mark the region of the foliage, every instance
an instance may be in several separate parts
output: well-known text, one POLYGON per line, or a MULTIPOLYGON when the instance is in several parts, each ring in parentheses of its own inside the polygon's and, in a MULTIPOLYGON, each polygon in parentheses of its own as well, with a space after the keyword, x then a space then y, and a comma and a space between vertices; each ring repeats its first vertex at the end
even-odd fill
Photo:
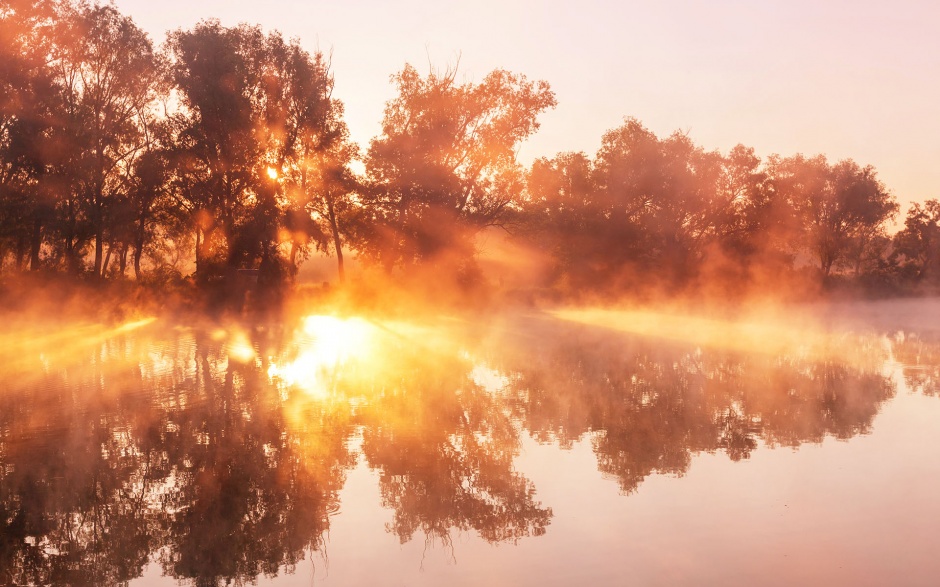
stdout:
POLYGON ((548 279, 557 286, 569 289, 636 293, 640 290, 707 286, 744 291, 753 283, 773 280, 779 286, 798 278, 799 265, 814 262, 824 281, 836 270, 852 270, 857 277, 882 270, 887 253, 886 225, 899 208, 895 200, 877 178, 873 169, 847 160, 831 166, 824 157, 771 157, 763 165, 752 149, 738 145, 726 155, 702 150, 681 132, 662 139, 631 118, 624 124, 604 135, 601 148, 593 160, 583 153, 561 153, 553 159, 537 159, 529 173, 524 237, 549 253, 554 263, 548 279))
POLYGON ((823 156, 760 157, 742 144, 725 153, 703 149, 680 131, 661 138, 632 117, 604 134, 596 154, 568 153, 537 159, 527 171, 516 158, 520 144, 539 128, 539 115, 557 104, 547 83, 497 69, 478 82, 458 82, 456 68, 422 74, 409 64, 391 78, 397 95, 386 104, 381 131, 364 154, 350 139, 342 103, 334 97, 329 58, 250 24, 227 28, 214 19, 170 33, 160 52, 132 20, 114 8, 76 0, 4 2, 0 17, 0 269, 61 271, 120 280, 132 265, 135 280, 194 272, 198 284, 244 299, 239 272, 259 273, 257 282, 278 291, 314 251, 335 255, 340 282, 345 278, 347 253, 355 252, 360 263, 398 271, 404 282, 484 297, 488 275, 478 257, 480 239, 487 229, 502 228, 535 257, 546 259, 544 271, 528 287, 548 287, 560 296, 638 296, 685 292, 743 295, 753 291, 798 292, 854 286, 890 291, 926 285, 935 278, 938 214, 935 200, 910 208, 904 229, 892 239, 887 228, 900 208, 873 168, 848 160, 831 163, 823 156))
POLYGON ((902 272, 908 277, 917 281, 937 281, 940 277, 936 270, 936 264, 940 255, 940 201, 932 199, 922 204, 914 203, 907 215, 904 228, 894 238, 895 247, 894 256, 902 272))
POLYGON ((473 238, 483 227, 503 224, 507 210, 521 201, 524 174, 516 159, 517 144, 538 129, 537 115, 556 103, 546 82, 530 82, 524 77, 501 70, 493 71, 479 84, 456 82, 456 69, 421 77, 413 67, 408 66, 392 78, 400 94, 386 105, 381 135, 372 141, 366 160, 367 175, 372 187, 366 195, 366 217, 370 225, 364 236, 362 250, 388 267, 425 261, 440 261, 448 255, 463 261, 472 255, 473 238))

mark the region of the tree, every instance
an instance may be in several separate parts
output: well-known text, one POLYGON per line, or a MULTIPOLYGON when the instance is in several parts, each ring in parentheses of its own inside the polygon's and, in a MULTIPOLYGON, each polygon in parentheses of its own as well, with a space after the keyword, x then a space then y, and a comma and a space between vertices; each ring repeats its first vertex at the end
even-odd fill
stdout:
POLYGON ((313 240, 318 248, 325 250, 332 249, 337 259, 338 278, 341 283, 345 280, 345 271, 342 233, 348 233, 349 225, 355 222, 358 208, 351 196, 361 191, 360 181, 350 169, 350 164, 357 152, 357 147, 344 138, 325 151, 305 154, 301 160, 296 214, 288 217, 289 227, 293 236, 291 262, 295 265, 295 253, 305 248, 308 241, 313 240))
POLYGON ((885 223, 897 212, 898 204, 878 178, 872 166, 861 167, 852 160, 844 160, 832 167, 822 155, 809 159, 797 155, 780 161, 774 170, 776 186, 792 205, 798 218, 804 227, 804 248, 815 260, 824 279, 828 279, 834 268, 851 264, 858 270, 865 252, 883 231, 885 223))
POLYGON ((592 161, 583 153, 560 153, 551 159, 541 158, 534 162, 527 178, 526 192, 527 198, 524 208, 524 235, 550 254, 554 262, 552 281, 568 279, 577 283, 588 282, 596 278, 598 249, 605 246, 601 239, 606 222, 605 211, 594 182, 592 161))
POLYGON ((737 145, 722 157, 713 200, 708 204, 706 223, 708 234, 704 247, 704 258, 700 261, 699 283, 718 289, 723 297, 730 293, 747 295, 753 291, 764 292, 769 282, 779 287, 792 280, 794 235, 799 228, 791 205, 775 188, 771 171, 778 157, 772 156, 764 164, 751 147, 737 145))
POLYGON ((627 119, 621 127, 605 133, 595 161, 597 185, 606 201, 610 217, 633 233, 634 239, 623 260, 643 268, 651 268, 672 273, 671 278, 683 279, 693 271, 704 244, 711 232, 709 223, 715 201, 722 160, 718 152, 707 152, 693 144, 685 134, 677 132, 662 140, 634 119, 627 119))
POLYGON ((222 268, 227 274, 240 267, 251 267, 260 262, 261 269, 278 267, 278 235, 288 204, 280 174, 311 134, 319 137, 326 144, 327 123, 332 107, 328 93, 332 83, 321 55, 312 58, 295 43, 286 43, 277 32, 265 36, 257 26, 222 27, 217 21, 203 21, 192 30, 171 33, 168 44, 173 79, 180 94, 183 107, 173 117, 177 170, 176 187, 193 220, 196 237, 197 274, 203 281, 222 268))
POLYGON ((154 146, 142 155, 138 162, 123 209, 125 221, 125 254, 128 245, 133 248, 133 262, 135 277, 138 281, 142 278, 141 265, 145 251, 151 248, 151 244, 157 236, 164 243, 170 241, 175 246, 188 229, 178 200, 173 197, 172 185, 173 169, 173 153, 165 146, 154 146))
POLYGON ((577 288, 624 288, 627 277, 634 277, 638 271, 671 281, 684 281, 696 272, 709 243, 719 240, 734 224, 732 202, 744 194, 721 192, 725 159, 715 152, 705 152, 680 132, 662 140, 634 119, 627 119, 622 126, 604 134, 601 148, 592 162, 584 154, 562 154, 551 160, 536 160, 528 179, 530 217, 538 218, 539 241, 547 242, 561 272, 577 288))
POLYGON ((291 242, 290 260, 292 268, 296 271, 298 254, 306 255, 310 244, 321 250, 328 250, 331 245, 337 259, 339 280, 343 281, 345 276, 342 233, 346 232, 346 223, 353 211, 352 194, 360 189, 358 180, 350 169, 351 162, 358 157, 358 147, 349 140, 348 128, 343 120, 343 104, 332 97, 333 79, 329 72, 329 66, 320 53, 311 58, 294 47, 291 56, 295 73, 286 101, 287 109, 291 113, 293 133, 285 142, 280 170, 288 199, 285 223, 291 242))
MULTIPOLYGON (((71 142, 71 156, 66 169, 72 192, 66 199, 70 229, 80 220, 87 220, 89 235, 94 241, 94 275, 102 276, 104 268, 104 245, 113 226, 110 216, 116 201, 127 196, 128 184, 135 162, 147 147, 144 127, 148 124, 149 108, 155 99, 159 70, 150 39, 131 20, 112 6, 66 5, 55 48, 55 68, 65 93, 65 110, 71 142)), ((76 250, 73 231, 68 229, 66 249, 74 266, 81 251, 76 250)))
POLYGON ((39 268, 43 229, 51 220, 53 212, 49 158, 57 152, 53 147, 62 126, 57 114, 62 110, 61 95, 48 60, 55 21, 54 7, 47 1, 0 3, 0 268, 9 250, 17 267, 22 267, 27 259, 32 270, 39 268))
POLYGON ((843 198, 843 207, 846 212, 848 228, 847 233, 847 245, 843 265, 852 270, 856 277, 883 258, 889 241, 886 230, 886 223, 897 215, 899 208, 897 201, 878 178, 872 166, 859 167, 852 159, 839 162, 833 169, 837 193, 843 198))
POLYGON ((366 198, 367 219, 374 225, 363 245, 366 253, 390 269, 393 265, 442 260, 450 255, 462 262, 472 257, 473 237, 484 227, 501 225, 509 208, 519 203, 523 186, 523 172, 515 157, 518 144, 538 129, 537 116, 557 103, 546 81, 530 82, 524 77, 500 70, 488 74, 480 84, 455 82, 456 69, 421 77, 410 64, 392 78, 399 95, 386 105, 381 135, 372 141, 366 160, 367 177, 373 186, 366 198))
POLYGON ((921 281, 936 278, 935 267, 940 255, 940 202, 936 199, 930 199, 923 204, 914 203, 908 211, 904 228, 896 234, 894 240, 895 250, 894 254, 901 264, 902 268, 911 274, 916 280, 921 281))
POLYGON ((209 277, 208 263, 218 264, 227 255, 233 264, 238 256, 233 249, 237 228, 249 218, 263 174, 262 143, 257 124, 262 116, 256 96, 259 92, 261 55, 264 39, 259 29, 245 26, 231 29, 224 28, 217 22, 201 22, 193 30, 170 33, 168 43, 173 81, 181 96, 182 109, 173 116, 178 181, 177 186, 193 218, 196 235, 196 272, 203 281, 209 277))
POLYGON ((752 148, 738 144, 722 160, 715 201, 710 207, 710 225, 725 254, 729 254, 741 261, 759 254, 764 254, 779 247, 779 241, 789 224, 788 220, 791 215, 772 191, 768 171, 761 166, 761 161, 752 148))

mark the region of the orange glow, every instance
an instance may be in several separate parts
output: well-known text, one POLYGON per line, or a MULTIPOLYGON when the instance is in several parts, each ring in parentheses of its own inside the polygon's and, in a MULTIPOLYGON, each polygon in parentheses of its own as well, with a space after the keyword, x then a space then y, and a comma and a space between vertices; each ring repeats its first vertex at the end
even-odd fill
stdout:
POLYGON ((268 175, 270 179, 275 180, 279 177, 279 173, 278 173, 277 169, 276 169, 272 167, 268 167, 267 170, 267 175, 268 175))
POLYGON ((237 331, 230 335, 226 343, 226 350, 230 358, 241 363, 246 363, 255 359, 256 353, 247 336, 243 332, 237 331))
POLYGON ((24 331, 16 328, 0 335, 0 350, 3 354, 3 363, 5 374, 31 377, 40 373, 49 365, 83 361, 89 350, 116 337, 141 329, 157 321, 153 316, 128 322, 111 327, 101 324, 80 323, 72 325, 60 325, 55 332, 44 333, 24 331), (44 366, 37 370, 37 365, 44 366))
POLYGON ((66 354, 77 348, 86 348, 107 340, 114 336, 136 330, 153 323, 157 320, 154 316, 133 321, 130 321, 115 327, 109 328, 99 324, 77 324, 73 326, 62 327, 52 334, 26 336, 22 331, 13 331, 0 335, 0 347, 6 351, 26 353, 30 352, 34 349, 40 349, 57 354, 66 354))
MULTIPOLYGON (((857 347, 845 344, 853 340, 849 333, 826 330, 810 322, 802 324, 792 319, 777 318, 768 315, 739 320, 709 318, 673 313, 638 310, 570 309, 551 312, 559 319, 640 335, 688 343, 706 348, 778 356, 787 355, 822 358, 834 358, 853 364, 871 359, 867 356, 860 356, 857 347)), ((883 361, 887 350, 876 344, 869 344, 870 350, 883 361)))
POLYGON ((112 330, 114 334, 129 332, 150 324, 156 321, 155 316, 134 321, 128 322, 112 330))
POLYGON ((281 365, 273 363, 268 370, 268 376, 290 386, 298 386, 311 396, 323 398, 330 394, 324 375, 331 370, 353 359, 362 360, 368 357, 371 353, 378 330, 376 326, 359 318, 340 319, 332 316, 314 315, 305 318, 303 322, 300 351, 296 359, 281 365))

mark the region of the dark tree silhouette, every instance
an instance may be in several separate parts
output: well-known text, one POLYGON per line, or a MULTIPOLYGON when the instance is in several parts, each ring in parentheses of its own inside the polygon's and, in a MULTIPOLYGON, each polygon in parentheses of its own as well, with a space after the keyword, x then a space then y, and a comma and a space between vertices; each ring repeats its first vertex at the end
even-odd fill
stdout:
POLYGON ((50 172, 54 161, 63 155, 55 143, 62 135, 62 96, 49 63, 51 35, 49 31, 55 27, 55 13, 51 4, 44 2, 18 2, 3 6, 3 14, 0 20, 0 270, 9 252, 17 268, 22 268, 28 263, 31 270, 38 270, 44 229, 48 228, 54 217, 54 182, 50 172))
POLYGON ((171 33, 169 43, 174 80, 182 96, 184 109, 173 117, 176 140, 178 187, 192 216, 196 233, 197 273, 204 282, 215 273, 256 266, 274 268, 278 263, 278 231, 286 205, 279 177, 285 162, 302 148, 325 148, 333 139, 326 135, 337 132, 329 124, 336 108, 329 98, 330 78, 321 56, 312 57, 294 43, 287 43, 276 33, 265 36, 259 28, 245 25, 234 28, 223 28, 216 20, 198 24, 193 30, 171 33), (323 143, 310 147, 311 141, 323 143))
POLYGON ((917 288, 932 272, 931 209, 922 203, 911 209, 907 228, 893 240, 887 229, 899 206, 872 168, 847 160, 832 164, 823 156, 760 157, 741 144, 725 154, 701 148, 683 131, 660 138, 633 117, 604 134, 595 155, 567 153, 537 160, 527 174, 516 159, 518 148, 538 127, 538 115, 557 104, 547 83, 497 69, 478 82, 458 83, 456 68, 421 75, 410 65, 391 77, 398 95, 386 104, 381 130, 361 160, 359 147, 350 141, 327 58, 256 26, 225 27, 213 19, 169 34, 163 53, 155 54, 145 33, 114 7, 74 1, 26 0, 3 4, 0 22, 0 267, 62 270, 101 277, 126 275, 131 255, 137 281, 177 277, 195 261, 195 282, 238 303, 257 285, 256 305, 277 309, 287 279, 313 251, 335 254, 340 282, 345 279, 348 254, 397 274, 412 288, 491 300, 477 249, 487 228, 502 227, 547 261, 548 271, 524 286, 567 297, 682 296, 806 295, 848 285, 892 291, 917 288))
POLYGON ((847 160, 832 167, 822 156, 812 159, 770 157, 764 166, 752 150, 739 144, 726 155, 701 150, 683 132, 661 139, 634 119, 627 119, 622 126, 605 134, 600 149, 592 161, 584 154, 560 154, 553 159, 537 159, 528 176, 523 237, 548 253, 554 262, 550 283, 568 294, 595 291, 614 293, 673 290, 719 287, 724 291, 746 292, 749 284, 785 286, 802 263, 813 258, 825 280, 836 270, 851 270, 856 277, 883 269, 888 259, 886 225, 899 208, 872 169, 847 160))
MULTIPOLYGON (((85 221, 94 244, 94 276, 101 276, 104 271, 104 247, 107 239, 114 243, 117 239, 108 233, 116 223, 125 223, 125 218, 111 218, 112 211, 127 194, 134 164, 147 147, 146 124, 153 115, 150 108, 155 99, 159 69, 149 38, 130 19, 109 6, 78 5, 66 5, 55 39, 55 71, 64 91, 66 120, 75 150, 71 155, 68 167, 69 185, 74 192, 67 197, 72 222, 85 221)), ((72 266, 76 268, 81 250, 70 237, 66 247, 72 266)))

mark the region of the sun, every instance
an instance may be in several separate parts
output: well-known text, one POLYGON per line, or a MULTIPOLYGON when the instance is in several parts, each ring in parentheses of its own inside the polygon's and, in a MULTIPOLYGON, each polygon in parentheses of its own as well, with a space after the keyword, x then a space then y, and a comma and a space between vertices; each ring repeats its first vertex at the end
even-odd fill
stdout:
POLYGON ((268 167, 267 170, 267 174, 271 180, 276 180, 279 176, 278 170, 273 167, 268 167))

